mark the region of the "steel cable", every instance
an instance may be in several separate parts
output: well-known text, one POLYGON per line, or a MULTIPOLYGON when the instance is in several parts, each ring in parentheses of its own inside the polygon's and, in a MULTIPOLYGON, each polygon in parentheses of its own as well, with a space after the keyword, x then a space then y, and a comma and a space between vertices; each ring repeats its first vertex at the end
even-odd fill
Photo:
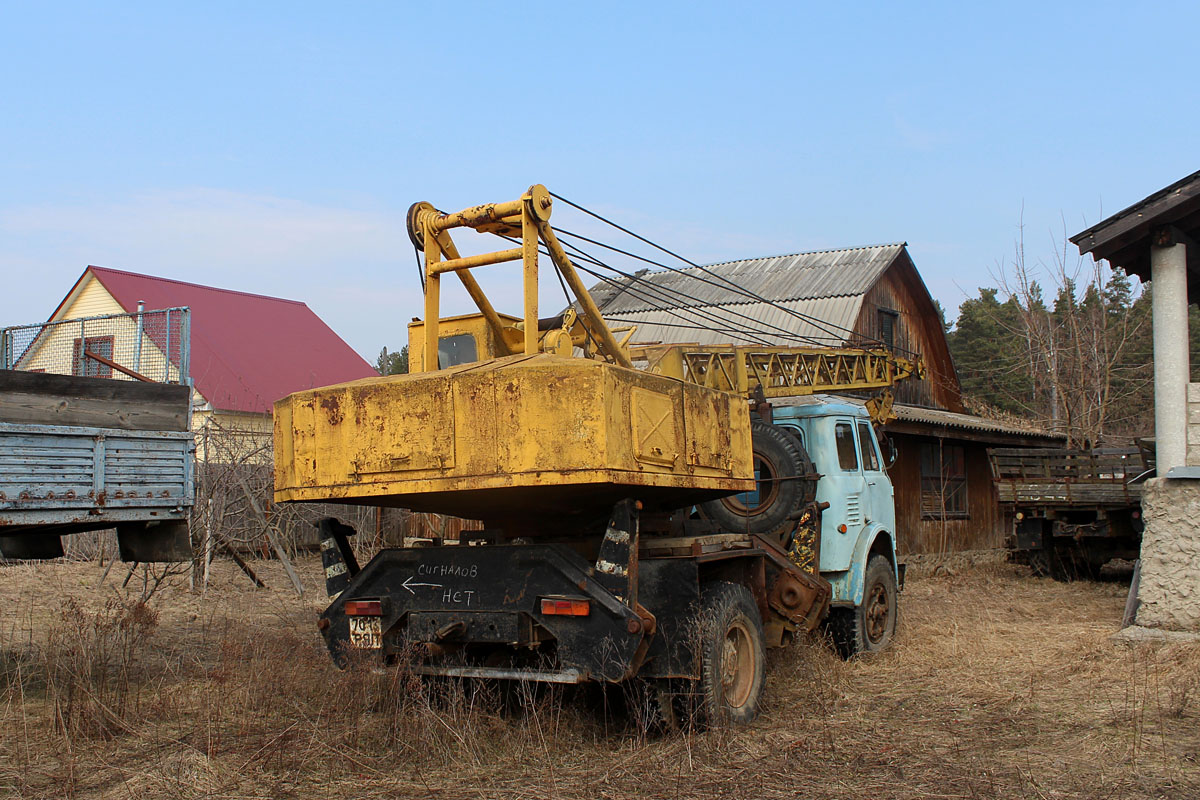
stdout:
MULTIPOLYGON (((832 324, 806 314, 785 307, 735 283, 703 266, 684 257, 610 220, 551 191, 553 197, 590 216, 613 227, 654 248, 663 252, 719 281, 738 294, 776 308, 793 317, 809 323, 839 339, 845 339, 851 336, 862 336, 855 331, 832 324), (838 331, 850 336, 841 336, 838 331)), ((683 271, 589 239, 592 243, 617 251, 676 273, 683 273, 683 271)), ((885 345, 882 341, 868 337, 862 337, 876 344, 885 345)), ((687 276, 715 286, 715 283, 693 276, 687 276)), ((586 238, 563 230, 564 235, 586 238)), ((555 228, 556 234, 561 229, 555 228)))
MULTIPOLYGON (((659 295, 658 297, 643 293, 632 286, 641 279, 636 276, 605 263, 568 242, 564 242, 564 249, 569 248, 577 262, 589 263, 616 273, 630 280, 630 284, 625 284, 601 273, 587 268, 580 263, 575 264, 577 269, 603 282, 626 291, 685 324, 669 326, 691 328, 699 331, 712 330, 735 335, 750 343, 770 346, 767 336, 804 340, 803 337, 781 328, 776 332, 730 327, 715 328, 710 324, 699 324, 681 315, 690 314, 705 322, 726 326, 736 324, 706 309, 684 306, 672 308, 660 304, 673 299, 669 291, 648 282, 642 282, 643 286, 659 295)), ((516 238, 500 235, 515 244, 520 242, 516 238)), ((539 245, 539 252, 549 256, 548 251, 539 245)), ((751 317, 739 314, 751 322, 758 323, 751 317)))

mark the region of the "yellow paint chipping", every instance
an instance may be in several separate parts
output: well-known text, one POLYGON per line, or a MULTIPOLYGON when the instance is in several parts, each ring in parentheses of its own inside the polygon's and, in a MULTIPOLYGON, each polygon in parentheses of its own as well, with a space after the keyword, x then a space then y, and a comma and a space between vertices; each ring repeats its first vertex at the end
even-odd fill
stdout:
POLYGON ((748 413, 743 399, 729 393, 593 360, 540 354, 512 356, 430 372, 368 379, 294 394, 276 403, 276 501, 340 501, 399 506, 466 516, 525 508, 529 513, 584 510, 585 505, 611 505, 611 497, 634 495, 651 502, 660 497, 682 506, 690 499, 753 489, 748 413))

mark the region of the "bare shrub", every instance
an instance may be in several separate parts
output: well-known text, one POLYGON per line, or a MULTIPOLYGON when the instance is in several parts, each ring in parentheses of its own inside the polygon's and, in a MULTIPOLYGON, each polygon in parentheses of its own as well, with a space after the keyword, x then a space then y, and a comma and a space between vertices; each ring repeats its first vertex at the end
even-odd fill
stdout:
POLYGON ((59 615, 59 624, 51 628, 42 655, 42 660, 55 728, 69 738, 84 737, 111 737, 127 730, 126 719, 140 711, 141 683, 139 674, 140 658, 157 623, 157 613, 139 601, 130 602, 113 598, 96 610, 87 609, 74 600, 68 600, 59 615))

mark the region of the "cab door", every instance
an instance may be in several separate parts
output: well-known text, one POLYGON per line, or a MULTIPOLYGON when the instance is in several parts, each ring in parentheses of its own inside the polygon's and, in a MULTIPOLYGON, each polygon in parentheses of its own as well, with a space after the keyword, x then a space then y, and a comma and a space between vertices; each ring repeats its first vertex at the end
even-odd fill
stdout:
POLYGON ((824 573, 849 570, 855 546, 866 521, 865 499, 869 496, 854 418, 833 417, 825 420, 826 430, 832 445, 826 452, 829 457, 818 466, 823 475, 818 484, 818 501, 830 503, 822 516, 822 537, 820 559, 820 568, 824 573))
POLYGON ((882 458, 878 448, 878 442, 870 422, 860 419, 856 423, 865 487, 865 492, 860 501, 864 516, 864 524, 882 528, 890 532, 894 532, 894 508, 893 487, 883 468, 882 458))

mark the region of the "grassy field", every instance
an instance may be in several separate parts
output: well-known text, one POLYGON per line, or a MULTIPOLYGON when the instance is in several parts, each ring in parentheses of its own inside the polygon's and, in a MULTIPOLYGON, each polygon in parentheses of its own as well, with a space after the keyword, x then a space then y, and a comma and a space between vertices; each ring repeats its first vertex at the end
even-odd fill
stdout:
POLYGON ((315 614, 324 601, 318 560, 299 564, 308 594, 299 600, 276 564, 258 563, 269 588, 256 590, 231 565, 220 564, 205 598, 187 591, 186 577, 169 578, 144 606, 141 574, 120 589, 126 568, 118 563, 102 585, 103 568, 93 563, 0 566, 0 795, 8 797, 169 798, 501 797, 510 798, 744 797, 949 798, 1200 798, 1200 648, 1181 644, 1125 646, 1111 642, 1126 596, 1122 583, 1060 585, 998 561, 914 566, 902 602, 901 626, 894 649, 875 658, 842 663, 818 640, 772 653, 763 715, 750 727, 666 736, 647 735, 629 714, 607 708, 596 695, 545 695, 516 710, 482 694, 440 693, 401 674, 332 669, 315 629, 315 614))

